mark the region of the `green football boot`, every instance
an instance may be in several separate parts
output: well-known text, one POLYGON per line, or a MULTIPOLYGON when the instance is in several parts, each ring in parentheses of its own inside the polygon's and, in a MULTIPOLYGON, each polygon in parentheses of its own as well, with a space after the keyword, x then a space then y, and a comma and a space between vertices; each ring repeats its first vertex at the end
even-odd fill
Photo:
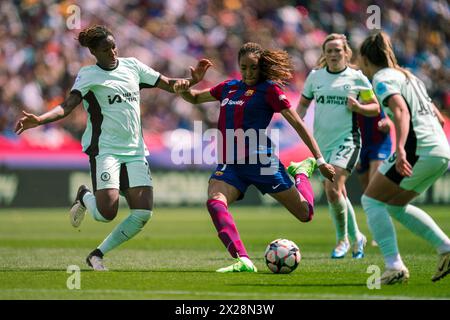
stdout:
POLYGON ((255 273, 257 272, 257 268, 253 264, 249 265, 245 263, 242 259, 238 257, 235 263, 227 267, 221 268, 217 270, 216 271, 216 272, 221 273, 240 272, 250 272, 255 273))
POLYGON ((313 173, 317 168, 317 163, 315 159, 311 157, 308 158, 300 162, 291 162, 287 170, 289 174, 293 177, 294 177, 299 174, 304 174, 309 178, 311 177, 313 173))

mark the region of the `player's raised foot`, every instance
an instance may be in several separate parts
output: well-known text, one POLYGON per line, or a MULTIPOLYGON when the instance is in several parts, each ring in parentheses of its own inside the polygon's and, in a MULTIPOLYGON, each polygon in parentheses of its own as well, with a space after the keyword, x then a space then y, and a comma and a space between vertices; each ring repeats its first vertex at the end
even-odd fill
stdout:
POLYGON ((432 278, 433 282, 437 281, 443 278, 450 273, 450 252, 441 255, 438 264, 437 269, 435 273, 432 278))
POLYGON ((367 241, 366 237, 362 234, 360 234, 360 236, 358 240, 353 243, 352 254, 352 258, 359 259, 363 258, 364 256, 364 249, 366 245, 367 241))
POLYGON ((90 253, 86 259, 86 262, 88 266, 92 267, 94 271, 108 271, 108 269, 104 266, 103 259, 103 253, 98 249, 96 249, 90 253))
POLYGON ((305 174, 309 179, 317 167, 317 163, 315 159, 311 157, 308 158, 300 162, 291 162, 287 170, 289 174, 293 177, 294 177, 299 174, 305 174))
POLYGON ((350 249, 350 245, 348 241, 344 240, 340 240, 337 245, 333 250, 331 254, 331 258, 334 259, 339 259, 344 258, 344 257, 349 250, 350 249))
POLYGON ((404 267, 400 269, 386 269, 382 275, 380 280, 380 284, 385 285, 390 285, 398 283, 404 283, 408 281, 409 277, 409 273, 408 268, 404 267))
POLYGON ((247 258, 248 259, 237 257, 235 263, 227 267, 221 268, 215 271, 219 273, 242 272, 247 272, 256 273, 257 269, 251 261, 247 258))
POLYGON ((69 217, 70 215, 70 222, 72 226, 76 228, 79 227, 85 216, 86 212, 86 208, 82 200, 82 198, 86 192, 90 192, 90 190, 85 185, 81 185, 78 189, 76 197, 74 202, 71 207, 69 217))

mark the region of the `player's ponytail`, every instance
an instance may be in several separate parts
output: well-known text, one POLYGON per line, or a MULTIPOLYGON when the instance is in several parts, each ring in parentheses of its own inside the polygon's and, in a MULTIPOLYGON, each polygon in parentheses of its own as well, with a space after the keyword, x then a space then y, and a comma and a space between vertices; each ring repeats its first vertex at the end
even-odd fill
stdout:
POLYGON ((238 62, 242 56, 248 53, 254 53, 259 59, 259 66, 262 80, 271 80, 282 86, 287 84, 289 80, 293 77, 293 66, 292 61, 289 55, 286 51, 278 50, 266 50, 262 48, 262 46, 256 43, 249 42, 243 45, 240 49, 238 55, 238 62))
POLYGON ((397 62, 391 42, 389 37, 386 33, 382 32, 378 32, 371 35, 364 40, 360 47, 360 52, 361 56, 366 57, 373 65, 384 68, 393 68, 398 70, 405 74, 408 78, 412 75, 409 71, 399 66, 397 62))
POLYGON ((335 40, 341 40, 343 43, 344 50, 346 54, 346 63, 348 66, 350 62, 352 57, 352 50, 349 44, 345 35, 343 34, 342 34, 333 33, 328 35, 322 45, 322 51, 321 55, 318 60, 316 66, 316 68, 320 69, 321 68, 327 67, 327 64, 325 56, 325 47, 328 42, 335 40))
POLYGON ((97 47, 101 41, 108 37, 110 34, 112 37, 112 33, 107 27, 100 25, 93 25, 95 26, 88 27, 84 29, 80 32, 77 40, 78 40, 81 46, 86 47, 93 49, 97 47))

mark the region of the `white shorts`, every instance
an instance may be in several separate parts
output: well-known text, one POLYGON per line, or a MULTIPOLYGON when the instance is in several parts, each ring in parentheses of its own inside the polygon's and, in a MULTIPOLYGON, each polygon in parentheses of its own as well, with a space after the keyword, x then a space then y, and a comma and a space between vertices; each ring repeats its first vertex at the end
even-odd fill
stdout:
MULTIPOLYGON (((359 159, 361 147, 350 142, 344 143, 333 149, 329 151, 322 152, 324 159, 327 163, 340 168, 345 169, 351 173, 355 167, 359 159)), ((320 174, 320 180, 322 181, 327 180, 320 174)))
POLYGON ((93 191, 104 189, 116 189, 124 191, 130 188, 141 186, 153 186, 150 168, 145 157, 139 156, 119 156, 106 154, 94 157, 90 157, 91 174, 93 191))
POLYGON ((405 190, 414 191, 419 194, 426 190, 441 176, 445 173, 448 168, 448 159, 440 157, 422 156, 415 156, 409 159, 408 160, 413 168, 412 175, 409 177, 402 176, 395 170, 396 156, 395 151, 391 156, 382 163, 378 169, 378 171, 400 187, 405 190))

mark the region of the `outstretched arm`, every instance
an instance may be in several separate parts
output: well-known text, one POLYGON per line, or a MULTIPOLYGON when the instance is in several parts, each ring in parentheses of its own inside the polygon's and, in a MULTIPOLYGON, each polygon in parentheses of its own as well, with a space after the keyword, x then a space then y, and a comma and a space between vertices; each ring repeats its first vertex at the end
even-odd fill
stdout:
POLYGON ((210 94, 210 88, 205 89, 201 90, 194 90, 189 88, 190 86, 189 81, 185 79, 182 79, 177 81, 174 85, 174 89, 175 93, 179 94, 183 99, 193 104, 198 104, 206 102, 216 101, 216 98, 210 94))
POLYGON ((24 116, 17 123, 15 129, 15 133, 19 134, 28 129, 36 127, 40 125, 56 121, 65 117, 71 113, 73 109, 79 105, 82 99, 79 93, 72 92, 66 100, 62 104, 55 107, 51 110, 39 116, 29 113, 22 111, 24 116))
POLYGON ((157 86, 157 87, 164 90, 169 92, 174 93, 174 87, 175 83, 179 80, 184 80, 188 81, 190 87, 198 83, 203 79, 205 74, 208 69, 213 64, 209 60, 205 59, 201 59, 197 64, 196 68, 190 67, 191 74, 191 78, 185 79, 169 78, 161 74, 157 86))
POLYGON ((280 112, 284 117, 292 126, 296 130, 300 137, 305 143, 316 159, 321 159, 324 163, 319 163, 319 169, 324 177, 325 177, 331 181, 334 181, 335 170, 331 165, 324 162, 323 159, 322 155, 316 141, 312 135, 306 127, 303 121, 296 112, 289 108, 288 109, 284 109, 280 112))

